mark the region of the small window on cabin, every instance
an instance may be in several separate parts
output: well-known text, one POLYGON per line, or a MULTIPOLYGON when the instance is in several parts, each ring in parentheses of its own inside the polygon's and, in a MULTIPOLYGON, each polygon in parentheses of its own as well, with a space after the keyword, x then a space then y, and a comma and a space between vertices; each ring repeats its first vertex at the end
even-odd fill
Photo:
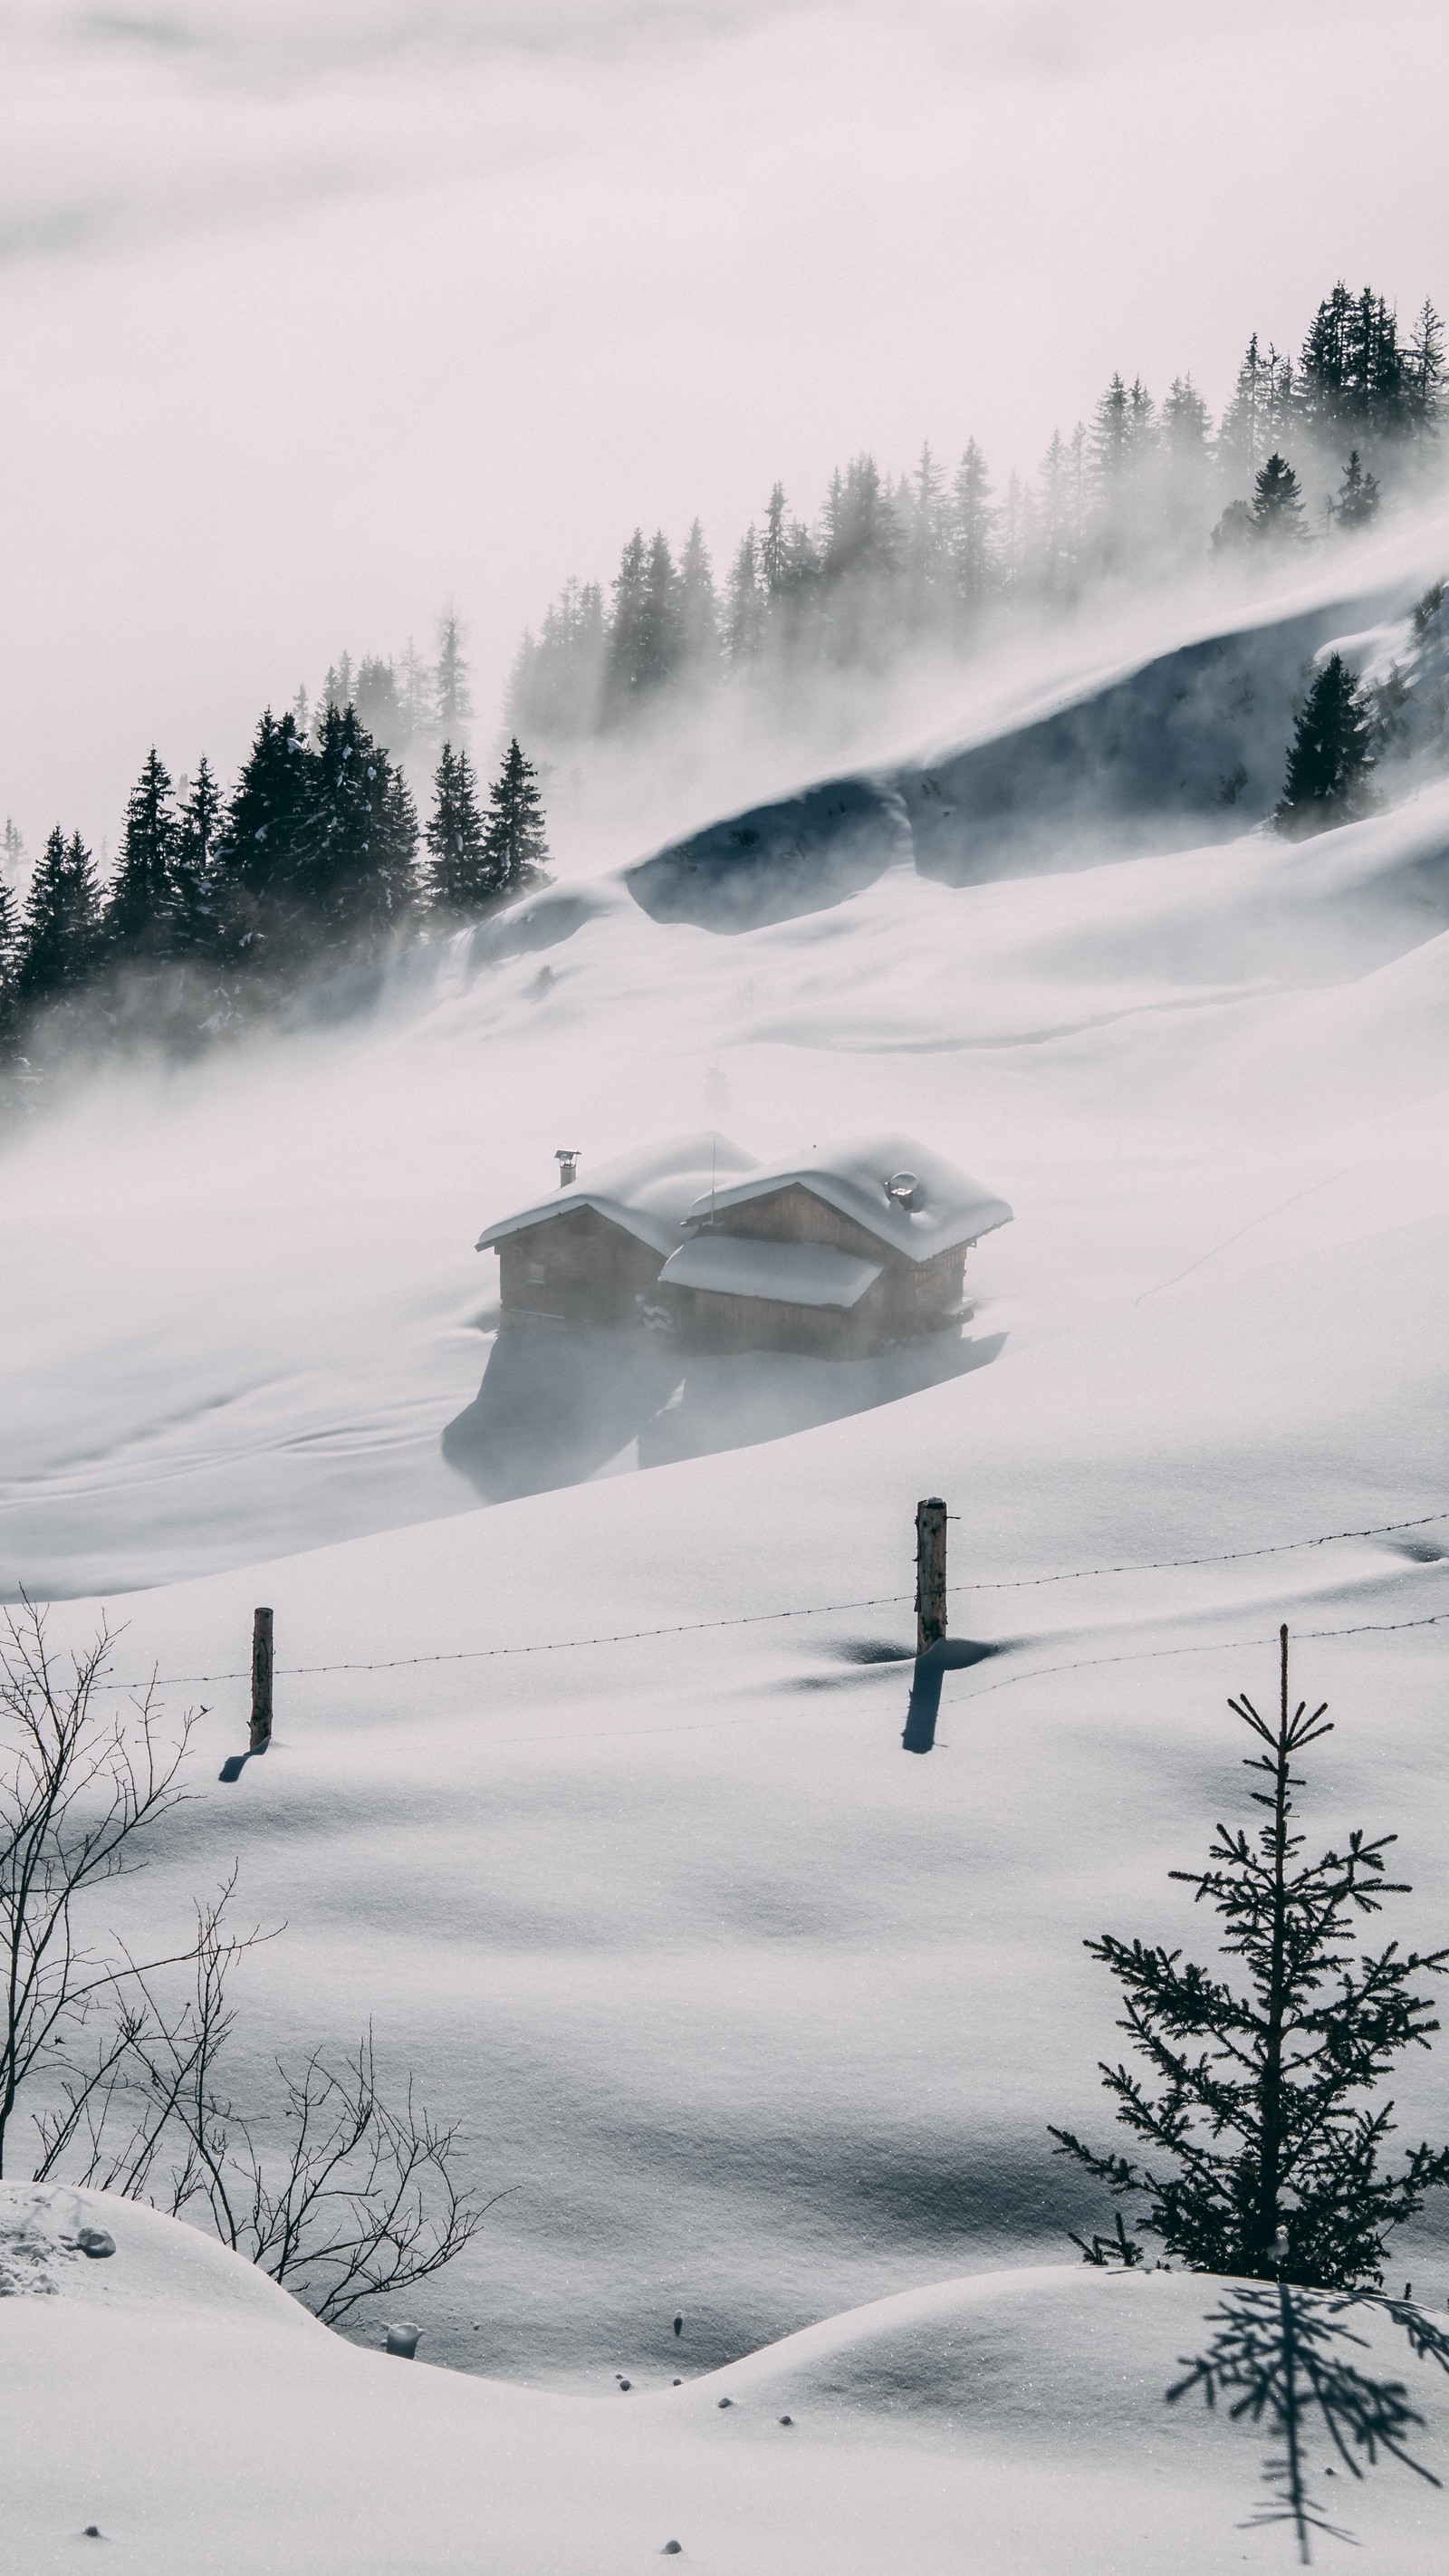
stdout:
POLYGON ((531 1287, 542 1287, 545 1283, 545 1269, 542 1263, 530 1262, 527 1267, 527 1284, 531 1287))

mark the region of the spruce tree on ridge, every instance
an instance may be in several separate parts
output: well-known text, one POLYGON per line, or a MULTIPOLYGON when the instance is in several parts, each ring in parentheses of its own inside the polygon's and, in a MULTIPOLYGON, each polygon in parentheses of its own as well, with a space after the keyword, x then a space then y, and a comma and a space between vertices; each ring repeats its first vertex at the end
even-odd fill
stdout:
POLYGON ((115 875, 107 898, 103 925, 106 942, 115 957, 136 959, 164 957, 172 948, 177 821, 170 777, 153 744, 127 804, 115 875))
POLYGON ((1281 832, 1298 838, 1354 818, 1365 810, 1367 781, 1374 762, 1372 717, 1354 676, 1340 654, 1333 652, 1318 675, 1298 719, 1288 757, 1284 794, 1273 816, 1281 832))
POLYGON ((505 900, 546 882, 548 851, 543 810, 534 768, 523 756, 516 737, 510 743, 491 793, 482 838, 489 890, 496 899, 505 900))
POLYGON ((31 880, 21 924, 15 987, 18 1000, 25 1004, 49 1002, 71 992, 95 971, 102 954, 101 901, 92 859, 77 831, 67 840, 58 824, 48 837, 31 880))
POLYGON ((454 752, 450 742, 443 742, 434 780, 434 805, 424 833, 429 859, 426 875, 426 892, 430 910, 440 915, 467 918, 482 912, 498 893, 485 847, 483 825, 477 804, 475 775, 466 751, 454 752))

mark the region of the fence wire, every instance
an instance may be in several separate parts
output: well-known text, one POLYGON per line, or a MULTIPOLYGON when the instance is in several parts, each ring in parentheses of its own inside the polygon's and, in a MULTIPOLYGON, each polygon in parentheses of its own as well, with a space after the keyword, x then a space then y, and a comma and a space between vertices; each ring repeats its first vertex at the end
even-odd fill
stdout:
MULTIPOLYGON (((914 1590, 901 1594, 727 1616, 626 1631, 376 1659, 275 1667, 277 1679, 378 1672, 576 1650, 887 1607, 899 1607, 915 1601, 914 1590)), ((956 1595, 1016 1591, 1085 1580, 1241 1563, 1348 1541, 1400 1535, 1449 1522, 1449 1509, 1399 1521, 1311 1535, 1297 1540, 1211 1554, 1067 1569, 1048 1574, 958 1583, 951 1586, 956 1595)), ((107 1690, 126 1691, 211 1685, 250 1680, 250 1666, 233 1671, 150 1676, 137 1680, 105 1682, 107 1690)), ((1445 1613, 1426 1620, 1382 1623, 1386 1629, 1436 1624, 1445 1613)), ((1370 1632, 1367 1628, 1302 1633, 1321 1636, 1370 1632)), ((1198 1651, 1198 1648, 1149 1650, 1162 1653, 1198 1651)), ((1085 1659, 1118 1662, 1132 1657, 1085 1659)), ((1074 1664, 1049 1669, 1078 1669, 1074 1664)), ((1006 1687, 1005 1680, 987 1688, 1006 1687)))

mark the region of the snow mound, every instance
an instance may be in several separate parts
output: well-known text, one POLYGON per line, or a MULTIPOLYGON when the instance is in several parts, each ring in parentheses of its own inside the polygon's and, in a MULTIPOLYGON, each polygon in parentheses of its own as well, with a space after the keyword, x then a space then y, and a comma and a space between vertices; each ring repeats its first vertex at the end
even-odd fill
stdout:
MULTIPOLYGON (((601 2395, 550 2396, 361 2351, 316 2326, 265 2282, 234 2294, 235 2261, 179 2223, 101 2196, 9 2188, 2 2225, 48 2247, 60 2295, 0 2303, 0 2377, 12 2458, 26 2462, 5 2500, 12 2563, 38 2576, 71 2564, 80 2537, 102 2537, 114 2568, 154 2576, 370 2576, 399 2568, 433 2576, 626 2576, 667 2553, 724 2576, 787 2568, 804 2576, 880 2576, 944 2565, 970 2576, 1154 2576, 1289 2562, 1292 2528, 1245 2529, 1274 2499, 1261 2470, 1267 2429, 1166 2395, 1235 2297, 1274 2301, 1273 2290, 1179 2274, 1114 2275, 1057 2267, 943 2282, 852 2310, 690 2384, 648 2396, 622 2376, 601 2395), (89 2261, 64 2241, 99 2210, 117 2244, 114 2257, 89 2261), (89 2282, 114 2267, 134 2273, 141 2295, 106 2312, 89 2282)), ((1309 2487, 1370 2568, 1405 2576, 1442 2565, 1442 2502, 1430 2481, 1449 2468, 1449 2385, 1373 2315, 1354 2309, 1356 2366, 1371 2385, 1412 2376, 1409 2451, 1427 2477, 1390 2463, 1356 2483, 1309 2416, 1303 2429, 1309 2487)))
POLYGON ((64 2184, 0 2183, 0 2296, 58 2296, 100 2309, 188 2309, 220 2319, 260 2319, 285 2331, 301 2330, 315 2338, 325 2333, 308 2311, 255 2267, 210 2236, 118 2194, 81 2189, 64 2184))

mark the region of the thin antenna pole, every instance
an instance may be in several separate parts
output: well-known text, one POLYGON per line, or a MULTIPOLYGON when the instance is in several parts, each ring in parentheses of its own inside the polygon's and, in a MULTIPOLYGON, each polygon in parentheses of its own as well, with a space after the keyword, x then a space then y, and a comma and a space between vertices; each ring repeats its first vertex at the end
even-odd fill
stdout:
POLYGON ((1288 1724, 1288 1665, 1289 1631, 1285 1622, 1280 1629, 1280 1659, 1281 1679, 1280 1690, 1281 1724, 1285 1735, 1288 1724))

